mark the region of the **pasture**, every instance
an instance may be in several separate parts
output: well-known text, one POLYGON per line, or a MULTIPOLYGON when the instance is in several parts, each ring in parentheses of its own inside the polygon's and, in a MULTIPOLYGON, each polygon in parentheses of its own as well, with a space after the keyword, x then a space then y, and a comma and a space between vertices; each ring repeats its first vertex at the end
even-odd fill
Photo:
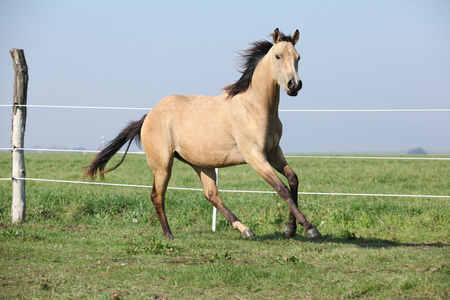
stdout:
MULTIPOLYGON (((450 198, 425 198, 317 195, 299 195, 299 206, 310 222, 317 226, 324 237, 312 240, 306 238, 301 227, 295 238, 286 238, 281 232, 289 217, 288 207, 277 194, 221 193, 223 201, 237 217, 258 235, 246 240, 219 215, 216 233, 211 232, 212 207, 200 191, 168 190, 165 210, 176 240, 165 240, 150 198, 151 189, 27 181, 27 214, 25 223, 11 226, 9 219, 11 200, 11 181, 0 181, 0 299, 90 298, 109 299, 147 299, 157 296, 169 299, 330 299, 364 298, 448 299, 450 295, 450 198)), ((299 176, 301 192, 326 192, 417 195, 450 195, 450 161, 288 158, 288 162, 299 176)), ((83 167, 89 164, 93 154, 52 154, 26 153, 27 177, 66 180, 80 180, 83 167)), ((220 169, 219 181, 220 189, 233 190, 272 190, 249 165, 220 169)), ((106 174, 106 182, 151 185, 151 171, 146 164, 145 155, 129 155, 116 171, 106 174)), ((169 187, 202 188, 197 174, 188 166, 176 161, 169 187)), ((10 177, 10 153, 0 153, 0 178, 10 177)), ((119 160, 115 157, 111 165, 119 160)))

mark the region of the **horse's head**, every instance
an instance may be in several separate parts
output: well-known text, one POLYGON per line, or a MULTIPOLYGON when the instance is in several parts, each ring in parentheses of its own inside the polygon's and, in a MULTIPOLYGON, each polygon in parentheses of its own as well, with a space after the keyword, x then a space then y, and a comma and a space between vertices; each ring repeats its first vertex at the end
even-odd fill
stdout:
POLYGON ((298 29, 292 36, 284 36, 277 28, 272 35, 274 44, 271 50, 268 54, 270 54, 273 78, 279 85, 285 89, 288 95, 292 96, 296 96, 302 87, 302 82, 298 75, 298 64, 300 56, 294 47, 299 38, 299 33, 298 29))

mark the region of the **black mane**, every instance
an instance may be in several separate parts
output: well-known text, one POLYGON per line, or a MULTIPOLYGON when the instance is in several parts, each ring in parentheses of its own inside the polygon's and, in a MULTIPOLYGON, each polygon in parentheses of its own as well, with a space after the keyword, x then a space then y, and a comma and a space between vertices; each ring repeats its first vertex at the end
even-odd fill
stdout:
MULTIPOLYGON (((269 51, 274 43, 264 40, 252 43, 250 48, 240 53, 243 62, 237 63, 240 68, 239 72, 243 74, 240 79, 234 83, 223 88, 228 94, 229 97, 233 97, 237 95, 246 91, 250 85, 254 71, 256 67, 260 61, 269 51)), ((290 42, 293 43, 292 36, 287 36, 280 32, 280 41, 290 42)))

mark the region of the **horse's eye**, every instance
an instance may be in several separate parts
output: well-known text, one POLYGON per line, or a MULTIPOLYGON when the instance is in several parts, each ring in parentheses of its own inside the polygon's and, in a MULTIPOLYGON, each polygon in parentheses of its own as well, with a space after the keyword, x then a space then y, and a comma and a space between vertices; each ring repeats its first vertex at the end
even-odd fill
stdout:
POLYGON ((280 57, 277 53, 275 56, 276 59, 280 59, 280 57))

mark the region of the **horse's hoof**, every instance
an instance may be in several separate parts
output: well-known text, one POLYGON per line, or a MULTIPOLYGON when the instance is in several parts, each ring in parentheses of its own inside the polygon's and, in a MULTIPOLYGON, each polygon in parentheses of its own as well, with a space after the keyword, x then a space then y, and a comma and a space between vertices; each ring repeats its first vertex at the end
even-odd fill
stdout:
POLYGON ((313 227, 305 231, 307 237, 310 238, 314 238, 321 237, 321 233, 316 229, 318 228, 313 227))
POLYGON ((256 236, 256 235, 251 229, 247 229, 242 232, 242 236, 243 238, 247 238, 256 236))
POLYGON ((169 240, 176 240, 176 238, 170 233, 166 234, 165 233, 165 238, 169 240))
POLYGON ((296 234, 296 230, 297 230, 296 226, 293 226, 288 223, 286 223, 284 227, 284 231, 283 229, 284 234, 288 237, 294 237, 296 234))

